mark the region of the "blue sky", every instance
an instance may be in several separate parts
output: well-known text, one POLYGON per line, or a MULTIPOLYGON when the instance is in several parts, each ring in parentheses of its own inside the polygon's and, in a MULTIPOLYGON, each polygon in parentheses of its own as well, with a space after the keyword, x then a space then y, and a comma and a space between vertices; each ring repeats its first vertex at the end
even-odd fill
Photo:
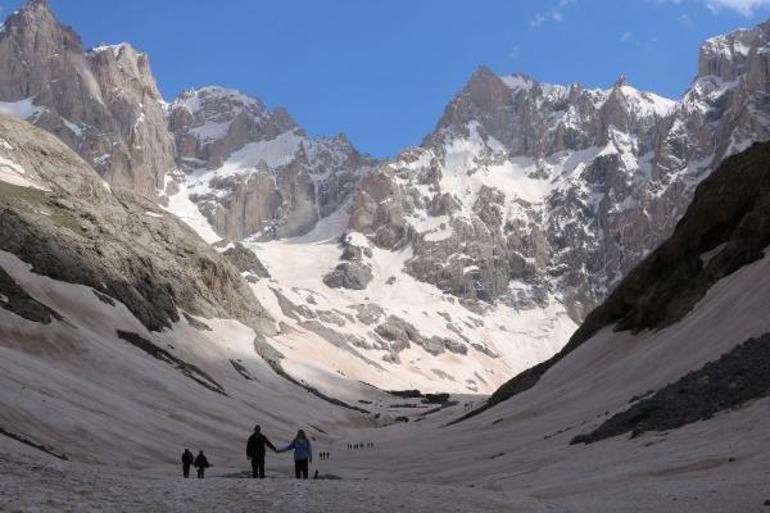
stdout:
MULTIPOLYGON (((432 130, 447 104, 481 63, 502 75, 520 71, 542 81, 557 83, 579 82, 591 87, 606 87, 624 73, 633 86, 677 99, 690 82, 696 69, 698 47, 704 38, 763 21, 770 15, 770 0, 461 0, 218 0, 137 0, 114 2, 99 0, 48 0, 61 22, 73 26, 88 47, 104 42, 128 41, 148 54, 162 92, 168 100, 186 88, 218 83, 259 97, 269 106, 283 105, 311 135, 330 135, 344 131, 358 148, 383 158, 419 141, 432 130)), ((24 2, 17 0, 0 0, 3 17, 24 2)))

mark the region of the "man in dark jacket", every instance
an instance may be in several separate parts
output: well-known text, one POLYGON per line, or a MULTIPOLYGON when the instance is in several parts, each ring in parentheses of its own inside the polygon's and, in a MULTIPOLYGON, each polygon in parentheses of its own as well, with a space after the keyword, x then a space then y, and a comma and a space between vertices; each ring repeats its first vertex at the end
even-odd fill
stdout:
POLYGON ((184 478, 189 478, 190 468, 193 462, 194 458, 193 453, 189 449, 185 449, 182 456, 183 474, 184 478))
POLYGON ((194 460, 194 465, 197 470, 197 477, 201 479, 204 478, 205 470, 211 466, 208 461, 202 450, 201 450, 194 460))
POLYGON ((256 425, 254 429, 254 433, 249 437, 247 447, 247 457, 251 462, 253 479, 258 477, 261 479, 265 477, 265 462, 266 446, 270 447, 273 451, 276 451, 275 446, 268 440, 266 436, 261 433, 261 425, 256 425))

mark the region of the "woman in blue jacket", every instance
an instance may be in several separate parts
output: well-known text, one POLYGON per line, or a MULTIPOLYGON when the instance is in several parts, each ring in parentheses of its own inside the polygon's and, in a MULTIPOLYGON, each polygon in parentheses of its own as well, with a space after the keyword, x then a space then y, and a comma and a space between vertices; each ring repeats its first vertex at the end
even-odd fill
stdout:
POLYGON ((278 452, 284 452, 294 449, 295 472, 296 479, 308 479, 309 465, 312 461, 312 446, 310 441, 303 430, 299 430, 294 440, 287 446, 279 450, 278 452))

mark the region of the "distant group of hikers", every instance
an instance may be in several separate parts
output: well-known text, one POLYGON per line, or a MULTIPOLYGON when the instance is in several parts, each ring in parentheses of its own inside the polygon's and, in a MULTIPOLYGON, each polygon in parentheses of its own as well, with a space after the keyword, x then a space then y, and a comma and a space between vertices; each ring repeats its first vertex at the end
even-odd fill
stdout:
POLYGON ((366 449, 375 447, 373 442, 368 442, 366 443, 349 443, 347 446, 348 450, 351 450, 366 449))
MULTIPOLYGON (((309 469, 309 463, 312 463, 313 455, 311 443, 304 430, 300 429, 294 439, 285 448, 277 449, 261 431, 261 426, 257 424, 247 442, 246 455, 251 464, 252 470, 252 478, 265 478, 265 456, 267 447, 278 453, 294 450, 295 476, 298 479, 308 479, 309 469)), ((194 458, 192 452, 185 448, 182 457, 183 477, 189 479, 190 467, 195 466, 198 478, 204 478, 205 470, 211 466, 202 450, 194 458)), ((321 459, 327 459, 330 454, 325 451, 321 459)))

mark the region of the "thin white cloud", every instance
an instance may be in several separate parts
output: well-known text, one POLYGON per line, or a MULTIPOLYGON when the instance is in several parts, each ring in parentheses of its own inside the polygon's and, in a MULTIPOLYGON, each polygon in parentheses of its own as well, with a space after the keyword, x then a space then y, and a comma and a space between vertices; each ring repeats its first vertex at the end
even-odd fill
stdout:
POLYGON ((770 0, 707 0, 707 6, 712 12, 717 13, 720 11, 725 9, 737 12, 746 17, 750 17, 753 16, 756 10, 770 5, 770 0))
POLYGON ((621 33, 620 38, 619 38, 621 42, 627 42, 631 41, 633 34, 629 31, 625 31, 621 33))
POLYGON ((514 60, 518 59, 518 58, 520 54, 520 46, 518 45, 513 45, 510 49, 508 55, 510 59, 514 60))
POLYGON ((678 17, 677 16, 677 21, 682 25, 689 27, 691 27, 693 24, 692 20, 689 15, 685 14, 683 14, 678 17))
POLYGON ((538 28, 544 24, 547 20, 546 16, 545 15, 541 13, 537 13, 534 17, 529 20, 529 25, 534 28, 538 28))
POLYGON ((564 15, 563 10, 571 4, 575 4, 577 0, 559 0, 555 5, 555 6, 550 9, 536 13, 527 23, 533 28, 539 28, 548 22, 554 22, 559 23, 564 20, 564 15))

